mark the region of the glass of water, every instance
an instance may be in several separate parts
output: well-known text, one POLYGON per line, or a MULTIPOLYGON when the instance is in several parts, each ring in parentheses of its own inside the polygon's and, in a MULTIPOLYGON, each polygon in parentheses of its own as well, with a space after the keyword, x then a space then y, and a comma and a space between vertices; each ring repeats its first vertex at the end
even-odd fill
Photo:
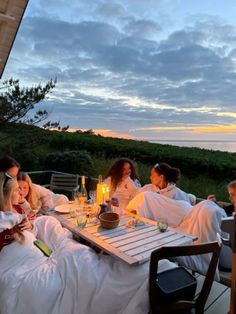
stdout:
POLYGON ((157 227, 160 232, 165 232, 168 228, 168 223, 167 219, 163 218, 161 218, 157 220, 157 227))
POLYGON ((78 214, 77 217, 77 225, 80 230, 85 228, 86 224, 87 224, 88 216, 89 215, 85 214, 81 213, 82 214, 78 214))

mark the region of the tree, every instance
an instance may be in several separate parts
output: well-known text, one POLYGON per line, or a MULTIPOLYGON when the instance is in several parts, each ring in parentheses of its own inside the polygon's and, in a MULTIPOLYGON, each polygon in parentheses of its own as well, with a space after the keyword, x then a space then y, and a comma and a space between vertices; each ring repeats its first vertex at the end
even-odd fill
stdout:
MULTIPOLYGON (((57 80, 50 80, 43 86, 39 84, 30 88, 20 88, 19 80, 15 80, 11 79, 5 81, 1 88, 6 91, 0 94, 0 129, 4 130, 11 124, 20 124, 35 125, 47 119, 50 114, 45 110, 38 110, 32 117, 28 113, 35 108, 35 105, 46 98, 47 94, 50 93, 55 86, 57 80)), ((47 128, 53 127, 55 128, 59 126, 59 122, 47 122, 44 126, 47 128)))
MULTIPOLYGON (((21 87, 19 81, 11 78, 2 83, 2 87, 0 87, 0 147, 1 153, 8 153, 12 154, 21 153, 25 155, 28 151, 30 155, 37 154, 37 148, 39 144, 47 141, 47 134, 42 132, 43 130, 36 126, 37 124, 48 119, 49 113, 43 109, 36 110, 35 106, 42 101, 46 99, 48 94, 52 91, 56 84, 56 80, 50 80, 44 85, 39 84, 31 87, 21 87)), ((59 122, 46 121, 42 128, 46 129, 55 128, 62 131, 67 130, 68 126, 61 128, 59 122)))

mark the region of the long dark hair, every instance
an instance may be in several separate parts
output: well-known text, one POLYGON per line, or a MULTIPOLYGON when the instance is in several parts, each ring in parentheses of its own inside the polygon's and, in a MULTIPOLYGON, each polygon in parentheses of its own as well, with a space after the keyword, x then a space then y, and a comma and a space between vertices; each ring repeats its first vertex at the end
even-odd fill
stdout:
POLYGON ((0 159, 0 171, 5 172, 9 169, 13 167, 15 167, 20 168, 20 164, 13 158, 8 155, 6 155, 1 158, 0 159))
POLYGON ((172 167, 168 164, 166 163, 162 163, 162 162, 160 163, 156 163, 158 164, 154 165, 153 169, 160 175, 162 174, 167 182, 173 183, 177 183, 180 179, 181 175, 180 169, 172 167))
POLYGON ((130 166, 131 172, 130 176, 132 180, 138 179, 134 163, 130 159, 126 158, 121 158, 117 160, 116 160, 108 171, 105 177, 105 178, 110 177, 111 177, 111 182, 112 190, 114 191, 117 187, 122 178, 122 173, 125 162, 126 164, 127 162, 130 166))

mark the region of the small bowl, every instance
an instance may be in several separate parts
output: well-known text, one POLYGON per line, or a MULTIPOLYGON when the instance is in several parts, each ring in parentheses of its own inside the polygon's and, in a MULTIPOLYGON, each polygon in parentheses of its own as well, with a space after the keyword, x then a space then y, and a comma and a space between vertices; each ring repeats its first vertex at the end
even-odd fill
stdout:
POLYGON ((99 215, 99 218, 101 226, 102 227, 106 229, 112 229, 116 228, 119 224, 120 218, 119 220, 119 215, 116 213, 110 213, 106 212, 99 215))

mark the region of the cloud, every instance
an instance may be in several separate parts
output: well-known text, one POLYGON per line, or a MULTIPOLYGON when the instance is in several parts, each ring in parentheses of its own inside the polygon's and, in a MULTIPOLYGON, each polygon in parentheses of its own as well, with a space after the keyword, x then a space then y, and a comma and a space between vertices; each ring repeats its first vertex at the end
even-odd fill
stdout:
POLYGON ((170 124, 169 126, 195 124, 232 124, 235 118, 236 80, 236 27, 215 16, 203 15, 194 15, 182 27, 170 29, 164 25, 171 17, 166 15, 167 3, 172 11, 178 5, 170 1, 116 1, 75 1, 68 6, 66 1, 40 1, 29 3, 29 8, 20 29, 3 78, 11 77, 12 73, 25 84, 44 82, 57 76, 58 81, 57 86, 50 97, 50 102, 43 104, 52 111, 52 115, 74 128, 108 128, 118 133, 121 131, 128 134, 138 125, 142 127, 170 124), (144 10, 148 3, 148 11, 144 10))

